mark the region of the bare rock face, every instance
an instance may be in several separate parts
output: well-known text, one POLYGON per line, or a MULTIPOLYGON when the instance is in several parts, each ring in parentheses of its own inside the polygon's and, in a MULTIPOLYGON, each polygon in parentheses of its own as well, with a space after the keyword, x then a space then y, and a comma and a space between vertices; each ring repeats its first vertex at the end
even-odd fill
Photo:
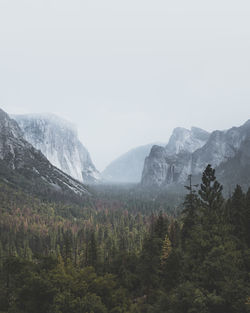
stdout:
POLYGON ((168 160, 167 156, 167 152, 165 148, 160 146, 154 145, 152 148, 148 157, 146 157, 143 171, 142 176, 142 182, 143 186, 160 186, 164 184, 165 182, 171 167, 168 160))
POLYGON ((145 160, 141 183, 145 187, 158 187, 180 182, 181 181, 185 181, 187 177, 191 172, 192 164, 192 153, 203 146, 209 138, 209 133, 199 128, 192 127, 191 130, 178 127, 173 132, 166 147, 154 146, 151 150, 149 156, 145 160))
POLYGON ((226 131, 216 131, 212 132, 207 142, 204 146, 193 153, 192 170, 193 174, 198 174, 204 169, 207 164, 211 164, 213 167, 217 167, 221 164, 226 162, 234 157, 237 153, 237 152, 243 148, 242 144, 249 137, 250 133, 249 134, 250 127, 248 127, 247 123, 242 126, 238 128, 234 127, 226 131))
POLYGON ((201 129, 196 127, 192 127, 191 130, 190 130, 183 128, 179 127, 174 129, 172 134, 166 147, 166 150, 169 155, 173 155, 178 154, 182 152, 186 153, 187 152, 191 153, 200 148, 205 144, 209 137, 209 133, 204 130, 201 129))
MULTIPOLYGON (((0 160, 1 174, 4 173, 5 168, 9 169, 21 177, 18 182, 22 183, 29 181, 31 187, 34 181, 34 188, 36 188, 36 184, 45 186, 45 188, 52 189, 64 193, 73 193, 79 195, 85 195, 89 193, 84 186, 79 182, 52 165, 43 154, 24 139, 22 130, 21 130, 16 121, 10 118, 7 113, 0 109, 0 160), (25 181, 22 182, 22 176, 25 181)), ((1 178, 6 180, 5 176, 1 178)))
POLYGON ((25 139, 37 149, 41 151, 52 164, 64 172, 81 182, 88 184, 94 183, 99 180, 99 173, 96 169, 87 150, 79 140, 76 129, 68 122, 61 119, 54 115, 48 114, 43 114, 41 115, 35 114, 33 115, 15 115, 12 117, 16 120, 23 132, 25 139))
POLYGON ((200 129, 192 128, 190 131, 182 128, 176 128, 173 133, 166 147, 153 147, 149 155, 145 161, 142 178, 142 186, 149 187, 157 186, 160 187, 165 187, 171 184, 182 183, 186 181, 189 174, 196 175, 200 175, 204 170, 207 164, 211 164, 216 170, 217 175, 224 184, 232 185, 236 183, 241 183, 245 185, 250 184, 250 174, 250 164, 250 121, 248 121, 240 127, 234 127, 228 130, 222 131, 216 130, 210 134, 200 129))

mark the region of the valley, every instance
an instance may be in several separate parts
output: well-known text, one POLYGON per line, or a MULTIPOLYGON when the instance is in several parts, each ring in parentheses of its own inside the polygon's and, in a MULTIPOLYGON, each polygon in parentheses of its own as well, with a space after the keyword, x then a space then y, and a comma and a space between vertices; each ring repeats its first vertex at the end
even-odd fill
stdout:
MULTIPOLYGON (((139 150, 140 156, 137 160, 137 149, 130 152, 120 168, 126 171, 128 161, 140 160, 143 181, 138 180, 130 182, 104 181, 95 168, 87 151, 78 140, 75 132, 68 125, 59 130, 63 123, 45 118, 16 117, 12 120, 5 111, 0 112, 0 313, 71 313, 79 312, 109 313, 151 313, 218 312, 247 313, 249 309, 250 286, 248 281, 250 241, 249 227, 250 219, 249 145, 250 134, 248 121, 241 127, 222 132, 216 131, 210 134, 200 129, 175 129, 166 148, 154 145, 139 150), (80 169, 81 179, 71 173, 69 164, 76 165, 75 170, 80 169), (80 167, 74 158, 82 152, 84 161, 80 167), (53 151, 61 158, 55 161, 49 151, 53 151), (149 152, 142 169, 142 155, 149 152), (85 173, 89 167, 91 178, 85 173), (222 186, 220 179, 229 185, 222 186), (72 155, 72 162, 65 162, 72 155)), ((115 166, 120 167, 118 158, 115 166)))

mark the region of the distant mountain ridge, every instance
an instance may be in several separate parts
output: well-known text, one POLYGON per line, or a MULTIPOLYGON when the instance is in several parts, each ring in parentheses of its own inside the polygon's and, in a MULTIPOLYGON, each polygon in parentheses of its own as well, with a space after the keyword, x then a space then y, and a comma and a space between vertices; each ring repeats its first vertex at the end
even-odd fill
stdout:
MULTIPOLYGON (((179 153, 183 154, 192 152, 204 145, 209 136, 209 133, 197 127, 193 127, 189 130, 181 127, 176 127, 173 131, 168 143, 165 148, 155 144, 150 144, 141 146, 130 150, 109 164, 101 174, 103 182, 114 183, 140 183, 142 176, 146 173, 143 171, 145 159, 152 150, 152 156, 155 152, 160 158, 163 156, 169 158, 179 153), (162 156, 159 155, 163 152, 162 156)), ((164 167, 158 171, 162 171, 162 175, 164 176, 164 169, 165 165, 161 165, 164 167)), ((164 180, 164 177, 159 177, 156 179, 164 180)), ((143 176, 143 182, 146 180, 143 176)))
POLYGON ((0 178, 6 182, 31 191, 32 190, 37 193, 41 193, 45 194, 49 192, 54 192, 61 195, 70 196, 73 194, 80 196, 85 196, 89 194, 84 185, 79 182, 52 165, 43 154, 24 139, 23 134, 17 122, 9 117, 7 113, 0 109, 0 178))
POLYGON ((130 150, 126 153, 122 155, 109 164, 101 174, 102 180, 105 183, 139 183, 141 179, 142 172, 145 158, 149 153, 153 145, 153 144, 146 145, 140 146, 130 150))
POLYGON ((27 115, 13 115, 12 117, 16 120, 23 132, 24 138, 36 148, 42 152, 52 164, 60 169, 64 172, 83 183, 88 184, 94 183, 98 181, 100 177, 99 173, 96 169, 87 150, 82 144, 78 138, 77 130, 71 123, 51 114, 31 114, 27 115))
POLYGON ((52 189, 62 192, 69 191, 83 195, 89 193, 81 182, 90 184, 102 181, 102 183, 139 183, 144 188, 164 188, 184 185, 189 174, 198 178, 209 163, 216 169, 216 174, 222 183, 230 189, 237 183, 246 187, 250 185, 250 119, 241 126, 222 131, 216 130, 210 133, 200 128, 194 127, 187 129, 180 127, 174 129, 167 146, 149 144, 132 149, 109 164, 100 176, 92 162, 89 153, 79 140, 76 130, 72 124, 50 114, 14 115, 15 120, 11 119, 4 111, 0 110, 0 177, 4 172, 5 167, 27 179, 35 179, 44 183, 52 189))
POLYGON ((183 136, 176 136, 175 130, 166 147, 154 146, 151 150, 149 155, 145 161, 141 183, 145 187, 166 187, 172 184, 184 183, 189 174, 196 176, 201 174, 206 166, 210 164, 216 169, 217 177, 226 185, 232 185, 237 183, 250 184, 250 176, 246 179, 246 173, 250 173, 250 146, 250 120, 239 127, 234 127, 228 130, 221 131, 217 130, 210 134, 198 129, 194 129, 193 139, 190 144, 190 136, 186 136, 186 130, 182 132, 183 136), (180 145, 179 141, 177 138, 182 138, 180 145))

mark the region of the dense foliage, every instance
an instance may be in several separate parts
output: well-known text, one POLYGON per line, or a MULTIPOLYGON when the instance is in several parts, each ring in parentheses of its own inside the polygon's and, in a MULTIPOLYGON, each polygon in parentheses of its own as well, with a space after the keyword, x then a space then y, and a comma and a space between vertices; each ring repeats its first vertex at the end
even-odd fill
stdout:
POLYGON ((77 204, 68 204, 57 202, 46 202, 1 183, 0 204, 0 313, 23 313, 35 312, 58 313, 98 312, 157 313, 220 313, 246 313, 250 311, 250 189, 245 193, 238 185, 229 199, 225 200, 222 195, 222 187, 216 179, 214 170, 209 165, 204 172, 199 188, 192 185, 191 178, 184 204, 183 213, 176 217, 176 207, 171 211, 166 203, 119 195, 115 197, 106 190, 101 196, 82 207, 77 204))

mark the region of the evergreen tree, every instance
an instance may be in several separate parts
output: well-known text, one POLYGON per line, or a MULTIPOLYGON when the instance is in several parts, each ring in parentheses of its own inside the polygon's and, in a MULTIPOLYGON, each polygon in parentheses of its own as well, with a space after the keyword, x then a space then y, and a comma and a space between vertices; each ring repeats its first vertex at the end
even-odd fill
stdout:
MULTIPOLYGON (((189 238, 182 257, 182 270, 183 284, 178 287, 175 293, 189 294, 198 293, 200 294, 202 305, 199 312, 211 312, 215 313, 224 312, 232 312, 236 313, 241 312, 245 312, 245 305, 244 303, 246 294, 243 288, 244 284, 243 281, 242 270, 244 266, 243 256, 234 238, 230 232, 230 229, 223 219, 223 207, 222 187, 216 179, 215 175, 215 171, 209 164, 202 175, 202 183, 199 191, 200 199, 200 205, 197 212, 197 222, 194 226, 189 238), (187 289, 192 288, 192 291, 187 289)), ((198 312, 195 303, 186 299, 171 305, 176 306, 176 312, 181 312, 186 307, 186 312, 198 312), (180 311, 177 307, 181 307, 180 311)), ((237 194, 241 193, 238 190, 237 194)))
POLYGON ((96 267, 98 259, 97 243, 95 234, 94 229, 91 233, 90 238, 90 240, 88 244, 88 259, 87 264, 90 266, 96 267))
POLYGON ((154 229, 155 236, 163 240, 164 240, 165 236, 167 232, 168 226, 168 219, 165 217, 163 215, 162 211, 161 211, 156 221, 153 226, 153 231, 154 229))
POLYGON ((184 249, 185 245, 185 241, 189 238, 190 238, 190 234, 193 229, 193 226, 196 224, 197 220, 197 212, 199 204, 198 197, 195 189, 193 189, 199 185, 193 185, 192 182, 192 175, 189 175, 189 185, 184 187, 190 192, 185 197, 183 214, 184 216, 183 221, 183 225, 181 234, 182 244, 184 249))
POLYGON ((174 221, 171 221, 168 232, 170 241, 171 241, 173 248, 174 248, 178 247, 180 239, 180 225, 176 220, 172 220, 174 221))
POLYGON ((245 196, 240 186, 238 185, 237 185, 232 196, 230 200, 229 211, 229 222, 231 223, 233 230, 233 234, 239 239, 244 241, 245 221, 245 196))
POLYGON ((163 243, 161 256, 160 257, 161 261, 161 265, 167 264, 166 263, 166 262, 170 255, 172 250, 172 246, 168 236, 167 234, 163 243))
POLYGON ((202 178, 202 183, 201 183, 199 192, 200 200, 201 207, 205 210, 205 214, 210 220, 210 222, 215 221, 216 221, 216 217, 218 216, 218 212, 221 208, 224 200, 222 195, 222 191, 223 187, 216 179, 215 173, 215 169, 212 168, 210 164, 208 164, 208 165, 203 173, 202 178))
POLYGON ((67 231, 63 233, 63 248, 62 255, 65 263, 69 262, 72 258, 72 254, 73 240, 73 236, 71 231, 69 230, 67 230, 67 231))
POLYGON ((246 194, 245 205, 244 225, 245 233, 245 238, 248 248, 250 248, 250 188, 249 188, 246 194))

